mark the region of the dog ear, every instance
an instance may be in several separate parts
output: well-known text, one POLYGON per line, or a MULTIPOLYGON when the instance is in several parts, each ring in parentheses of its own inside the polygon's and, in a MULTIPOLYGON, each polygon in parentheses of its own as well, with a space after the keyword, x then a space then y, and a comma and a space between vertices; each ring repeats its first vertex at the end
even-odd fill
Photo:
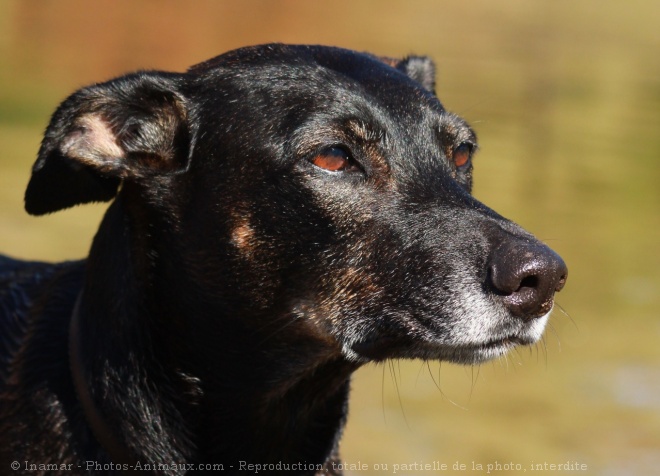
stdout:
POLYGON ((435 94, 435 82, 436 68, 434 62, 429 57, 423 56, 409 56, 402 61, 401 61, 397 67, 400 70, 404 72, 412 79, 418 82, 426 89, 434 94, 435 94))
POLYGON ((381 61, 397 69, 422 85, 428 91, 435 94, 435 80, 436 68, 434 63, 429 57, 423 56, 416 56, 412 55, 402 59, 398 59, 387 57, 379 57, 381 61))
POLYGON ((25 206, 28 213, 35 215, 50 213, 79 204, 98 201, 109 201, 114 197, 122 180, 139 180, 184 170, 188 165, 189 131, 184 97, 177 92, 177 75, 152 72, 141 72, 79 90, 63 102, 55 112, 45 133, 25 196, 25 206))

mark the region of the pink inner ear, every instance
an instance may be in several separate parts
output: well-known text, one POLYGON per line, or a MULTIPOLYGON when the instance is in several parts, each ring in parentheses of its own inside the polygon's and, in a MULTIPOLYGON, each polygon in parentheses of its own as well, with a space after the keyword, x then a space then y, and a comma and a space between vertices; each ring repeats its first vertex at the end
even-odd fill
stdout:
POLYGON ((103 118, 95 114, 86 114, 76 121, 76 128, 71 132, 67 136, 62 142, 60 150, 66 156, 72 159, 78 160, 86 164, 97 168, 107 166, 111 163, 113 159, 124 158, 124 152, 117 142, 116 137, 109 125, 103 118))

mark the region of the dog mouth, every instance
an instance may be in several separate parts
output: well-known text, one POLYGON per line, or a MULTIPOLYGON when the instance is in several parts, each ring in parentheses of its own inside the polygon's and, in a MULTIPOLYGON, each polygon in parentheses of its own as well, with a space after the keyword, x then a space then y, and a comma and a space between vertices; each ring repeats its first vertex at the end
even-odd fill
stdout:
POLYGON ((477 350, 484 350, 489 351, 494 349, 503 348, 507 349, 512 348, 518 345, 525 345, 529 343, 523 339, 517 336, 508 336, 508 337, 493 339, 485 343, 473 346, 477 350))
POLYGON ((467 345, 462 348, 470 350, 476 355, 484 354, 487 355, 493 354, 485 359, 501 355, 518 346, 524 346, 533 344, 536 340, 515 335, 493 339, 483 344, 467 345))
POLYGON ((550 317, 552 309, 545 314, 535 318, 521 319, 495 314, 495 313, 475 319, 456 320, 449 329, 445 320, 442 326, 435 326, 433 321, 397 316, 396 326, 390 321, 385 329, 374 328, 367 334, 353 341, 346 342, 343 347, 344 355, 350 360, 358 362, 378 362, 390 359, 415 359, 443 361, 467 365, 477 364, 500 357, 517 347, 533 345, 541 339, 550 317))
POLYGON ((538 339, 531 336, 513 334, 502 337, 497 337, 481 343, 474 343, 452 344, 423 341, 411 341, 407 339, 388 336, 366 340, 353 344, 350 348, 351 354, 357 355, 358 359, 378 362, 393 358, 432 360, 444 361, 469 365, 476 364, 502 356, 516 347, 534 344, 538 339))

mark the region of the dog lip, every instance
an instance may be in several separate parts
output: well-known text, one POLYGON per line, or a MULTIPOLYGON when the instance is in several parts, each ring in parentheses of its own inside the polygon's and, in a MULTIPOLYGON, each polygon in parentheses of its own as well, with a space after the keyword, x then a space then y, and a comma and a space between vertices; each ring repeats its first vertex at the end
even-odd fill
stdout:
POLYGON ((532 343, 529 339, 525 339, 517 335, 512 335, 501 338, 498 338, 490 340, 483 344, 479 344, 472 346, 467 346, 476 348, 489 349, 500 347, 511 347, 519 345, 527 345, 532 343))
MULTIPOLYGON (((536 339, 515 334, 502 337, 497 337, 483 343, 466 343, 455 345, 446 343, 418 342, 411 342, 403 338, 398 338, 389 336, 372 339, 355 343, 351 346, 352 350, 361 357, 369 360, 378 362, 391 358, 422 358, 434 360, 447 360, 447 351, 451 349, 458 351, 471 353, 475 357, 484 352, 501 354, 516 347, 533 344, 536 339)), ((449 354, 455 353, 451 350, 449 354)))
POLYGON ((365 341, 354 343, 351 347, 353 351, 362 357, 375 361, 381 361, 396 355, 396 351, 400 349, 405 349, 408 345, 402 345, 398 338, 390 337, 381 337, 365 341))
POLYGON ((522 321, 518 319, 513 320, 517 325, 512 328, 491 331, 490 335, 472 339, 468 338, 443 339, 443 335, 428 327, 417 327, 414 335, 410 332, 403 332, 398 335, 392 332, 378 334, 374 333, 350 345, 350 351, 360 359, 378 362, 394 358, 416 358, 472 364, 500 356, 518 346, 534 345, 541 337, 545 323, 550 314, 551 308, 546 314, 522 321))

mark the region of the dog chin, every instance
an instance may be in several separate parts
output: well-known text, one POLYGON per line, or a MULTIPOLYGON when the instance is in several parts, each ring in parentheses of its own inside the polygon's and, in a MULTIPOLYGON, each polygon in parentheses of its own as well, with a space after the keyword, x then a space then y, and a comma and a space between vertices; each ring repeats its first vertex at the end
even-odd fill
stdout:
POLYGON ((357 342, 350 345, 345 345, 343 349, 344 355, 349 361, 362 363, 383 361, 389 359, 415 359, 444 361, 467 365, 475 365, 501 356, 518 346, 532 345, 540 340, 551 312, 525 323, 523 328, 509 334, 491 336, 486 339, 472 342, 448 343, 441 340, 434 341, 422 340, 412 340, 408 337, 400 338, 389 336, 357 342))

